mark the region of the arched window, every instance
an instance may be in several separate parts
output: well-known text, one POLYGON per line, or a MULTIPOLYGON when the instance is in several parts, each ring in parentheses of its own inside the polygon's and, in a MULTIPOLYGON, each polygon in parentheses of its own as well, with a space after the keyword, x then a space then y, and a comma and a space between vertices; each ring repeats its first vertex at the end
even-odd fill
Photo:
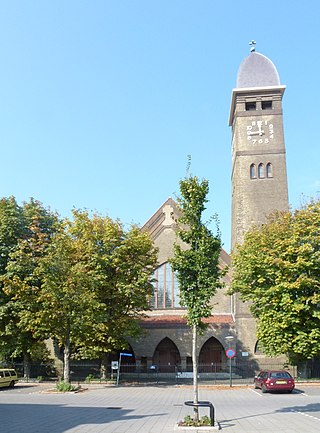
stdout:
POLYGON ((256 166, 255 164, 251 164, 250 167, 250 177, 251 179, 255 179, 256 177, 256 166))
POLYGON ((177 277, 174 273, 172 269, 170 264, 167 262, 157 268, 153 276, 156 281, 153 283, 154 287, 154 294, 151 299, 150 304, 151 308, 156 309, 166 309, 181 308, 180 301, 180 295, 177 277))
POLYGON ((269 178, 273 177, 272 163, 271 165, 270 161, 266 166, 266 177, 269 178))
POLYGON ((263 178, 265 177, 264 168, 264 164, 262 163, 260 163, 258 167, 258 176, 259 178, 263 178))
POLYGON ((260 355, 264 354, 264 353, 260 346, 259 345, 259 341, 257 341, 254 349, 254 353, 257 355, 260 355))

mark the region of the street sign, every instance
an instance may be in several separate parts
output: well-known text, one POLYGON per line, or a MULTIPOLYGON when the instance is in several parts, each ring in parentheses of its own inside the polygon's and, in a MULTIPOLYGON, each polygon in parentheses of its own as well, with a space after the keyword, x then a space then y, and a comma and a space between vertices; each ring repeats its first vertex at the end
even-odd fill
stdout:
POLYGON ((119 359, 119 361, 117 373, 117 380, 116 385, 117 387, 119 383, 120 371, 121 367, 121 363, 122 357, 131 357, 134 355, 130 353, 128 353, 120 352, 119 359))
POLYGON ((111 364, 111 369, 113 370, 117 370, 118 368, 118 361, 112 361, 111 364))
POLYGON ((236 353, 233 349, 229 349, 227 350, 226 351, 226 356, 230 359, 234 357, 236 353))

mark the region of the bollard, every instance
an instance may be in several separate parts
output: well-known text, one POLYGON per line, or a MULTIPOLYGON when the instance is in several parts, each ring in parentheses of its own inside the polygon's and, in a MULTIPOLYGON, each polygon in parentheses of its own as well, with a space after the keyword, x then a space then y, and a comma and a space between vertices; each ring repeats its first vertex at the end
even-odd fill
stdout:
POLYGON ((214 407, 212 403, 208 401, 200 401, 197 403, 192 402, 194 401, 187 401, 183 404, 190 406, 197 407, 209 407, 210 410, 210 414, 211 426, 214 426, 214 415, 215 415, 214 411, 214 407))

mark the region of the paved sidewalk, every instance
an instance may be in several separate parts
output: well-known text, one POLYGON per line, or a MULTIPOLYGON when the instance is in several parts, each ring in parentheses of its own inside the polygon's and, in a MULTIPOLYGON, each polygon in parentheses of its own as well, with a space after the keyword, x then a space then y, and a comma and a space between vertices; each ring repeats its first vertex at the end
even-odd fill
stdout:
MULTIPOLYGON (((57 394, 45 392, 46 386, 26 386, 19 384, 13 389, 0 391, 0 433, 155 433, 173 433, 176 422, 188 414, 192 414, 192 409, 184 405, 185 401, 192 400, 192 387, 169 387, 153 386, 123 387, 90 386, 88 390, 77 394, 57 394)), ((316 387, 296 391, 292 394, 263 394, 250 388, 234 388, 232 389, 200 388, 199 393, 200 400, 209 400, 214 404, 217 418, 224 433, 318 433, 320 429, 320 388, 316 387)), ((208 414, 208 409, 201 409, 201 414, 208 414)))

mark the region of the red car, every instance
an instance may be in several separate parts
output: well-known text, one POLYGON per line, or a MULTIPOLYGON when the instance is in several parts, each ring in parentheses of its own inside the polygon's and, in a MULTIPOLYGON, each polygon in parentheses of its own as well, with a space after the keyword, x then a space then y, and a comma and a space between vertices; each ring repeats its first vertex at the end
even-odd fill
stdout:
POLYGON ((255 389, 260 388, 263 393, 270 391, 285 391, 291 393, 295 386, 294 380, 290 373, 286 371, 278 371, 263 371, 258 374, 254 379, 254 383, 255 389))

